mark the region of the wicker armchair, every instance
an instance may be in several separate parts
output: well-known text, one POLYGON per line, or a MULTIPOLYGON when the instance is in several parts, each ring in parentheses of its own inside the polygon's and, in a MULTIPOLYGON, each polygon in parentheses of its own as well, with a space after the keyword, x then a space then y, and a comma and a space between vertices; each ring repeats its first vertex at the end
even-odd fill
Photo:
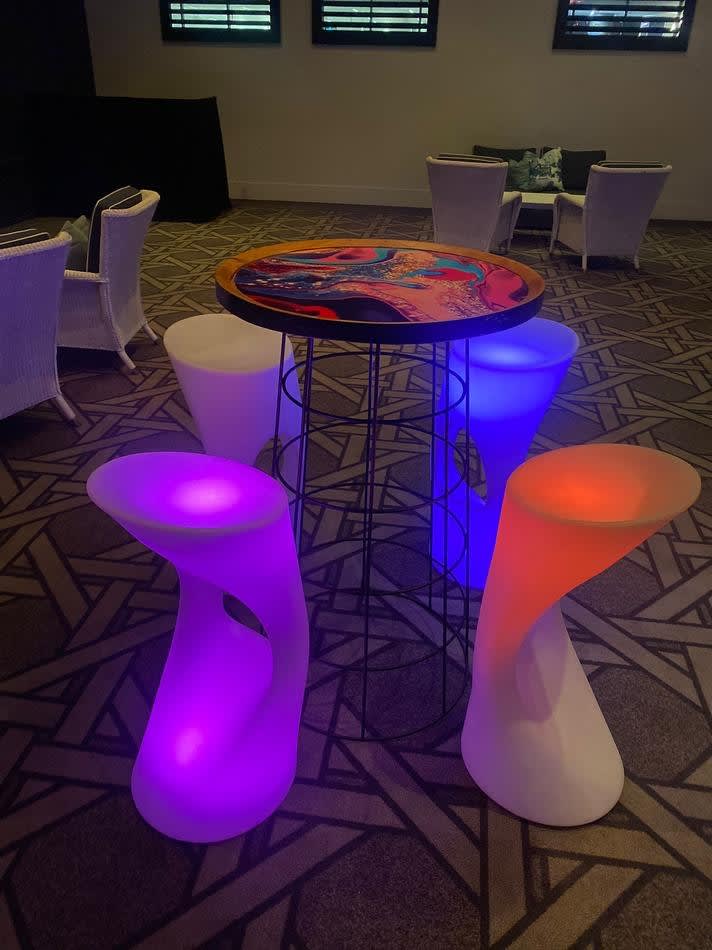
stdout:
POLYGON ((140 262, 144 240, 159 199, 157 192, 143 190, 141 202, 132 207, 121 210, 107 210, 102 213, 100 262, 99 273, 66 270, 60 308, 59 345, 67 347, 112 350, 118 354, 129 370, 135 370, 135 365, 126 352, 125 345, 142 327, 154 343, 159 339, 145 320, 140 293, 140 262))
POLYGON ((585 197, 563 193, 556 195, 549 253, 553 252, 557 241, 582 256, 582 269, 586 272, 590 256, 607 256, 633 259, 635 270, 639 269, 639 249, 645 234, 650 217, 672 169, 668 166, 651 164, 638 166, 605 164, 591 166, 585 197))
POLYGON ((480 160, 469 158, 465 161, 435 159, 430 156, 426 159, 432 200, 435 238, 437 242, 489 251, 492 246, 501 247, 508 253, 522 202, 521 192, 504 192, 508 167, 507 163, 484 159, 480 160))
POLYGON ((70 245, 70 236, 61 231, 55 238, 0 250, 0 418, 4 418, 49 399, 53 400, 61 413, 69 421, 74 420, 75 414, 61 392, 57 371, 56 353, 59 304, 65 265, 70 245))

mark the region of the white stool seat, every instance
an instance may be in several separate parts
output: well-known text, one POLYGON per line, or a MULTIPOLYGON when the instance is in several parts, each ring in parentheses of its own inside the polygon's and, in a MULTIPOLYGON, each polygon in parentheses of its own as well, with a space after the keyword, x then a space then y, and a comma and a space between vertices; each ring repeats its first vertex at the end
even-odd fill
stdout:
MULTIPOLYGON (((164 344, 171 360, 206 453, 253 464, 266 443, 275 435, 282 339, 281 334, 251 324, 225 313, 210 313, 187 318, 170 326, 164 336, 164 344)), ((301 433, 301 409, 283 393, 280 403, 278 434, 284 440, 295 439, 301 433)), ((284 373, 295 367, 293 352, 289 338, 284 339, 284 373)), ((285 457, 285 464, 292 468, 298 445, 295 441, 285 457)), ((295 398, 299 398, 297 374, 292 372, 290 391, 295 398)), ((284 471, 285 478, 293 485, 293 473, 284 471)))
MULTIPOLYGON (((170 326, 165 334, 164 341, 172 360, 177 360, 193 367, 209 371, 236 373, 258 371, 273 367, 280 360, 281 336, 273 331, 243 321, 233 315, 221 313, 208 313, 184 319, 170 326)), ((286 352, 292 353, 291 345, 288 340, 286 352)))

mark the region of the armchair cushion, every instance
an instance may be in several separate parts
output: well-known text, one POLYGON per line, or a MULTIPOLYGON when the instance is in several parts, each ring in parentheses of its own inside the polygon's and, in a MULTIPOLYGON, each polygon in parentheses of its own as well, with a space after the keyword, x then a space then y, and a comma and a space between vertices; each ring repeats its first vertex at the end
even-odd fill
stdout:
POLYGON ((101 217, 103 211, 112 209, 116 210, 129 208, 139 204, 142 199, 141 191, 131 186, 125 186, 103 197, 96 202, 91 217, 86 264, 86 271, 98 273, 100 266, 101 217))
POLYGON ((69 234, 72 240, 67 261, 67 268, 74 270, 85 270, 86 268, 90 223, 86 216, 81 216, 73 222, 67 220, 63 225, 61 230, 69 234))
POLYGON ((633 169, 648 168, 665 168, 665 163, 659 162, 620 162, 603 161, 595 163, 605 168, 633 169))
POLYGON ((0 249, 5 249, 39 242, 50 239, 49 233, 35 228, 26 228, 3 233, 0 233, 0 249))

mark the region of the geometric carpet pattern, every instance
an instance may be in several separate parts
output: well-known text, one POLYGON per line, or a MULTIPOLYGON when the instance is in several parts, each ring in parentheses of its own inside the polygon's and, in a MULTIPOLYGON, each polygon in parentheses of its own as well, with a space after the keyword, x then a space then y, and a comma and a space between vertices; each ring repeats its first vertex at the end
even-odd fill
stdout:
MULTIPOLYGON (((575 328, 582 345, 533 445, 533 453, 580 442, 622 442, 660 448, 689 461, 704 479, 698 503, 608 571, 578 588, 562 603, 572 639, 623 757, 627 777, 621 801, 603 820, 582 828, 557 829, 523 823, 488 801, 467 776, 458 749, 463 703, 438 725, 401 741, 362 743, 329 735, 329 725, 354 719, 349 683, 331 666, 358 646, 359 618, 354 603, 310 595, 312 657, 296 784, 274 816, 243 837, 208 847, 170 841, 144 824, 132 805, 130 771, 168 648, 177 605, 176 574, 88 502, 85 480, 98 465, 118 455, 149 450, 199 450, 195 430, 164 349, 139 336, 129 348, 138 370, 130 374, 111 353, 62 352, 60 362, 63 391, 78 413, 77 428, 63 423, 49 402, 0 423, 0 948, 95 950, 114 947, 319 950, 454 948, 703 950, 712 946, 712 224, 652 223, 641 254, 641 271, 612 260, 594 261, 586 274, 572 256, 547 257, 544 235, 517 235, 511 255, 542 273, 548 285, 542 314, 575 328)), ((247 247, 311 237, 431 238, 430 212, 411 209, 245 202, 208 224, 156 223, 148 233, 143 264, 144 305, 157 332, 189 314, 217 310, 212 277, 217 261, 247 247)), ((307 511, 302 569, 308 595, 349 576, 357 530, 345 514, 307 511), (332 538, 345 539, 325 560, 318 545, 332 538)), ((345 354, 315 374, 313 399, 341 413, 365 408, 366 374, 357 347, 323 345, 318 350, 345 354)), ((382 438, 379 478, 393 495, 427 479, 427 447, 412 433, 382 438)), ((309 459, 311 480, 322 488, 362 465, 363 441, 353 430, 317 435, 309 459)), ((419 364, 403 351, 384 364, 383 395, 392 411, 408 411, 429 395, 419 364)), ((428 530, 393 520, 378 527, 380 539, 428 530)), ((376 569, 391 578, 408 567, 385 554, 376 569)), ((386 688, 375 698, 388 708, 386 688)))

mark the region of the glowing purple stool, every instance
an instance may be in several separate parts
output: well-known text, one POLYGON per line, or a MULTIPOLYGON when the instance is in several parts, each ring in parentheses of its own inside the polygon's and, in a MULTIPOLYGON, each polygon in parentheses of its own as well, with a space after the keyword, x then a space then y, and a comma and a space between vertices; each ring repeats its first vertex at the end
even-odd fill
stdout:
MULTIPOLYGON (((448 437, 451 443, 466 425, 467 407, 469 401, 469 432, 478 450, 486 474, 487 492, 484 498, 472 488, 469 493, 469 581, 471 587, 483 588, 494 548, 507 479, 525 459, 532 440, 577 350, 579 341, 575 332, 564 324, 536 317, 518 326, 496 333, 453 343, 449 366, 463 381, 468 378, 464 361, 469 353, 469 400, 462 399, 450 413, 448 437)), ((452 526, 448 533, 448 564, 459 581, 465 583, 466 570, 461 531, 452 526)), ((444 508, 436 506, 433 513, 432 538, 434 561, 444 564, 444 508)), ((462 482, 448 498, 448 509, 464 526, 467 522, 467 500, 465 486, 462 482)), ((437 498, 445 488, 444 440, 440 437, 436 444, 434 467, 434 493, 437 498)), ((451 378, 449 394, 443 385, 439 401, 439 410, 458 401, 463 387, 451 378)), ((447 485, 455 487, 460 476, 451 452, 447 459, 447 485)), ((444 415, 439 415, 437 433, 443 437, 446 426, 444 415)))
POLYGON ((137 539, 176 566, 180 582, 180 604, 172 644, 131 779, 135 804, 147 822, 168 836, 197 843, 223 840, 247 831, 266 819, 278 806, 291 787, 295 774, 297 741, 308 663, 308 621, 285 491, 277 482, 255 468, 227 459, 188 453, 148 453, 117 458, 93 472, 86 486, 91 499, 137 539), (224 610, 223 593, 229 593, 246 605, 262 623, 266 637, 232 619, 224 610))

